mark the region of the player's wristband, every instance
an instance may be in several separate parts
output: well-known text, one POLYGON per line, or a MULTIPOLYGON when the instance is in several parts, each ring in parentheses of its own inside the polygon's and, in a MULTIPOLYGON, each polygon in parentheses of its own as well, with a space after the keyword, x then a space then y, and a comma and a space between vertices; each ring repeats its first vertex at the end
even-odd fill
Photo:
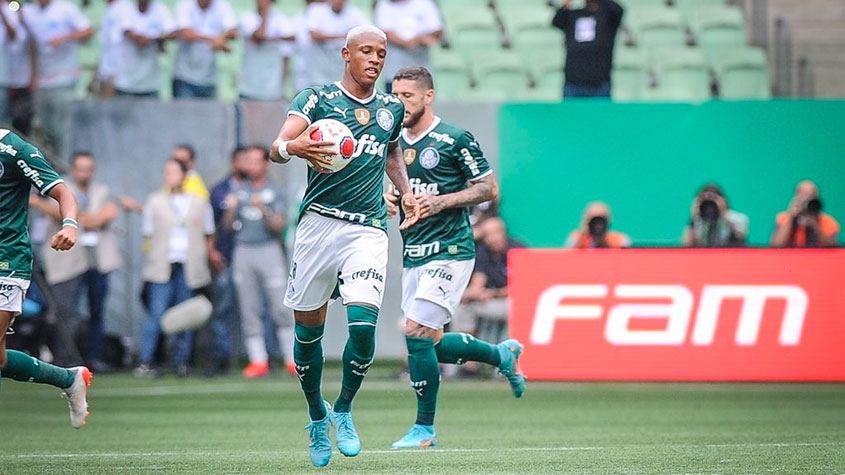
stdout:
POLYGON ((279 145, 278 150, 280 157, 285 161, 289 161, 290 159, 294 157, 287 151, 287 146, 289 142, 290 141, 282 141, 279 145))
POLYGON ((64 218, 62 222, 62 227, 71 227, 75 229, 78 229, 78 223, 75 219, 71 218, 64 218))

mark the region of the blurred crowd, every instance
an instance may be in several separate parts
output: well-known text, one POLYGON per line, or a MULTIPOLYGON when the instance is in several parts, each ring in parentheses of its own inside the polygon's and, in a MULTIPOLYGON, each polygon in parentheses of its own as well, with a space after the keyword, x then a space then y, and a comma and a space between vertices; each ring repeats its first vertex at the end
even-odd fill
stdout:
MULTIPOLYGON (((355 26, 370 23, 369 16, 344 0, 305 0, 304 12, 290 18, 274 7, 274 0, 255 0, 254 10, 237 15, 228 0, 180 0, 172 11, 161 0, 92 0, 108 2, 96 29, 76 4, 67 0, 38 0, 23 5, 11 0, 0 0, 0 123, 10 123, 23 134, 29 134, 35 119, 40 126, 48 146, 57 151, 62 151, 62 140, 80 73, 79 47, 82 42, 99 41, 100 53, 96 75, 88 89, 101 97, 158 97, 163 81, 169 81, 174 98, 213 98, 217 96, 218 56, 231 54, 237 41, 243 44, 238 81, 238 95, 245 100, 278 100, 283 97, 284 85, 290 81, 295 90, 330 83, 341 76, 344 67, 338 56, 347 32, 355 26), (170 42, 175 48, 171 77, 165 77, 166 71, 160 60, 170 42)), ((429 65, 429 47, 437 42, 442 28, 439 10, 433 0, 381 0, 375 3, 374 20, 388 35, 391 51, 383 74, 389 78, 403 66, 429 65)))
MULTIPOLYGON (((55 252, 45 243, 37 254, 35 281, 10 344, 38 355, 46 345, 57 363, 70 366, 84 362, 98 373, 118 369, 131 360, 137 377, 154 377, 168 370, 184 377, 195 372, 195 363, 202 360, 206 375, 226 374, 233 362, 247 359, 241 370, 246 379, 269 375, 271 360, 277 358, 286 372, 296 374, 292 364, 293 314, 281 304, 288 272, 283 236, 291 221, 288 191, 268 176, 269 152, 263 145, 240 147, 232 152, 230 174, 209 189, 195 169, 197 157, 191 144, 176 144, 162 170, 162 182, 142 203, 120 196, 96 178, 96 158, 88 152, 73 153, 67 182, 80 204, 80 235, 78 245, 66 253, 55 252), (140 214, 144 261, 140 271, 144 285, 140 298, 146 311, 135 355, 124 354, 126 348, 103 330, 111 275, 124 266, 114 223, 123 212, 140 214), (196 319, 212 340, 207 354, 198 355, 194 344, 195 326, 180 325, 178 321, 196 319)), ((508 235, 506 223, 498 214, 498 203, 488 202, 473 208, 470 215, 477 247, 475 270, 450 327, 494 342, 506 338, 509 301, 507 251, 524 246, 508 235)), ((818 187, 808 180, 799 183, 785 210, 775 216, 770 244, 774 247, 821 247, 838 245, 839 223, 824 211, 818 187)), ((684 247, 738 247, 746 245, 750 218, 731 207, 723 189, 710 183, 699 190, 690 206, 690 218, 682 233, 684 247)), ((611 208, 601 201, 587 204, 580 225, 567 236, 565 248, 630 248, 630 237, 612 228, 611 208)), ((61 224, 56 203, 33 194, 30 205, 47 220, 46 236, 61 224)), ((461 370, 471 375, 472 367, 461 370)))

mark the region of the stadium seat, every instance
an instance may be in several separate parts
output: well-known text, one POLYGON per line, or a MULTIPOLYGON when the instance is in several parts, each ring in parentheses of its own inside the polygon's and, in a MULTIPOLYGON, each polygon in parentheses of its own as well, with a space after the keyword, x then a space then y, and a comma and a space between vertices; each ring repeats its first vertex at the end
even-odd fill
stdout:
POLYGON ((560 102, 562 99, 562 87, 558 87, 554 89, 536 88, 530 88, 523 91, 510 99, 511 101, 524 102, 560 102))
POLYGON ((477 90, 498 90, 505 91, 507 97, 515 97, 522 93, 528 88, 529 76, 526 67, 518 54, 511 51, 502 50, 475 56, 472 61, 473 71, 477 90))
POLYGON ((459 99, 470 87, 470 73, 469 68, 464 58, 459 54, 453 50, 449 50, 441 48, 434 48, 432 51, 432 66, 436 90, 438 99, 459 99))
POLYGON ((637 45, 645 48, 668 47, 679 47, 686 44, 686 35, 680 14, 676 9, 665 7, 650 7, 633 10, 627 23, 637 45))
POLYGON ((458 98, 455 99, 462 102, 503 102, 510 99, 508 92, 504 90, 498 89, 477 88, 473 88, 468 90, 458 98))
POLYGON ((698 45, 705 48, 727 45, 745 45, 747 41, 746 29, 743 15, 739 7, 717 6, 694 7, 687 18, 688 23, 698 45))
POLYGON ((714 7, 724 6, 726 4, 725 0, 674 0, 677 7, 685 18, 689 18, 692 10, 696 8, 705 6, 714 7))
POLYGON ((724 99, 771 99, 771 82, 768 62, 764 51, 757 48, 729 48, 715 49, 708 52, 709 61, 718 79, 720 97, 724 99))
POLYGON ((654 51, 652 61, 658 81, 658 88, 654 91, 657 99, 668 101, 687 102, 699 102, 707 100, 712 97, 710 78, 705 58, 702 52, 696 48, 665 48, 654 51))
POLYGON ((563 54, 564 42, 564 37, 561 31, 552 27, 547 27, 543 28, 527 29, 520 30, 511 36, 511 42, 513 47, 521 51, 534 51, 539 49, 547 52, 549 56, 555 55, 559 56, 563 54))
POLYGON ((612 97, 614 101, 621 102, 643 100, 650 86, 650 81, 646 56, 642 50, 637 48, 615 48, 612 76, 612 97))
POLYGON ((469 58, 478 51, 482 51, 500 47, 502 42, 498 24, 491 10, 484 8, 452 8, 444 9, 443 14, 448 41, 454 48, 469 58))
POLYGON ((508 34, 512 35, 520 31, 541 28, 548 28, 552 27, 552 19, 554 15, 554 11, 547 7, 539 6, 532 6, 517 4, 498 8, 499 15, 505 27, 508 34))
POLYGON ((642 8, 660 8, 668 6, 666 0, 618 0, 618 3, 624 7, 628 12, 642 8))

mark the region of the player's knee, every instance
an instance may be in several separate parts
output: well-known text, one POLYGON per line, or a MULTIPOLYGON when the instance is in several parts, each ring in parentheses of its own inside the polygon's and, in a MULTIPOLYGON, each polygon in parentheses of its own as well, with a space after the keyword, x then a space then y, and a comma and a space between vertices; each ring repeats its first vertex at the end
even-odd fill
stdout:
POLYGON ((7 361, 7 356, 5 346, 5 344, 0 344, 0 370, 5 369, 7 361))

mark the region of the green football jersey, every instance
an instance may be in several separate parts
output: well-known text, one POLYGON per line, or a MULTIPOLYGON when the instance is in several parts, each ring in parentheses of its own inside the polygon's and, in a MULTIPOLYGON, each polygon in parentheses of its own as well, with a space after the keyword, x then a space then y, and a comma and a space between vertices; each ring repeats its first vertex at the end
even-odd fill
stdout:
POLYGON ((326 216, 386 230, 387 211, 383 196, 383 184, 388 144, 398 140, 404 115, 404 106, 396 96, 375 91, 369 99, 362 100, 353 96, 337 82, 326 86, 306 88, 292 100, 288 114, 304 118, 309 124, 320 119, 335 119, 345 124, 351 131, 356 141, 353 157, 347 166, 338 172, 322 174, 308 168, 308 184, 299 214, 311 211, 326 216))
MULTIPOLYGON (((493 173, 479 145, 471 133, 436 116, 432 126, 414 141, 409 140, 404 129, 400 139, 412 189, 416 193, 425 193, 431 195, 442 195, 457 192, 467 188, 468 183, 493 173)), ((467 208, 450 208, 442 211, 434 216, 421 220, 414 226, 402 233, 404 244, 403 267, 414 267, 436 260, 467 260, 476 257, 473 236, 467 208)), ((402 220, 405 214, 400 212, 402 220)))
POLYGON ((29 192, 32 186, 36 187, 42 195, 63 181, 37 148, 23 140, 14 133, 6 129, 0 129, 0 276, 30 280, 33 260, 28 227, 29 192))

